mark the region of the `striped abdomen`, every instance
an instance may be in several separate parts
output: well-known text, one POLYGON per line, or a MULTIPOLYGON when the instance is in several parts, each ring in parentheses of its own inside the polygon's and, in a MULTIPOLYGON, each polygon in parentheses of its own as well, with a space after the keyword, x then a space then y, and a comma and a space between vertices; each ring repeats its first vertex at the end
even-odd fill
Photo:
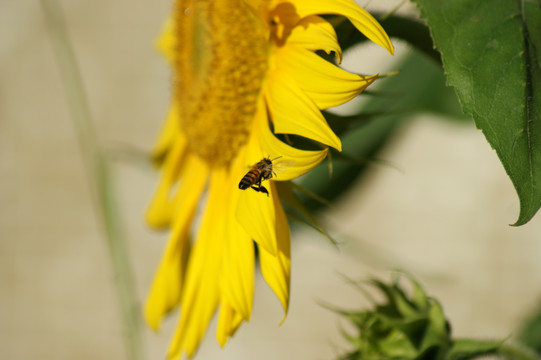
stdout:
POLYGON ((257 183, 260 177, 261 172, 255 169, 252 169, 242 178, 239 184, 239 189, 244 190, 248 188, 257 183))

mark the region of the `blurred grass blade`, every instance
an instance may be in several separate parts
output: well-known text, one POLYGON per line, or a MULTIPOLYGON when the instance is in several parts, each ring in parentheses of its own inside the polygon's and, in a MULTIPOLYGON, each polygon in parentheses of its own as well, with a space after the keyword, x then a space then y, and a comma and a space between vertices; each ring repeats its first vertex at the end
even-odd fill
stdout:
POLYGON ((328 206, 326 207, 332 208, 334 207, 332 203, 312 192, 298 184, 292 181, 288 182, 292 190, 293 189, 297 190, 300 192, 318 202, 323 205, 328 206))
POLYGON ((318 201, 327 205, 332 206, 330 203, 296 184, 291 181, 279 182, 275 182, 279 193, 280 199, 284 201, 285 205, 295 211, 288 211, 288 217, 297 221, 308 225, 319 232, 324 236, 335 246, 337 246, 336 240, 332 237, 312 214, 310 210, 303 205, 293 191, 293 189, 296 189, 318 201))
POLYGON ((91 118, 82 81, 74 54, 70 43, 61 9, 56 0, 41 0, 42 6, 51 37, 51 41, 65 89, 68 103, 78 139, 95 209, 100 223, 105 233, 120 307, 127 354, 129 359, 140 360, 144 359, 141 337, 141 323, 132 273, 127 250, 119 219, 110 170, 98 145, 91 123, 91 118))
MULTIPOLYGON (((325 110, 323 113, 334 133, 340 136, 344 133, 366 124, 371 121, 377 121, 378 117, 380 117, 395 114, 405 116, 409 114, 413 109, 398 109, 393 111, 385 110, 370 112, 364 112, 353 115, 338 115, 325 110)), ((392 102, 392 99, 388 100, 392 102)))

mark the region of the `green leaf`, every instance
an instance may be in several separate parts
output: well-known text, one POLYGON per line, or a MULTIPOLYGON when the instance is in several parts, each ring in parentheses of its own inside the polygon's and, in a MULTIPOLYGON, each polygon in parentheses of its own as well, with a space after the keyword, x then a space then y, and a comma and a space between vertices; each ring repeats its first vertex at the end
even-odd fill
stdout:
POLYGON ((520 213, 515 225, 522 225, 533 217, 541 205, 541 57, 541 2, 537 0, 481 0, 414 0, 420 7, 422 16, 428 24, 435 44, 441 55, 448 83, 454 87, 464 112, 472 115, 478 128, 482 130, 487 140, 497 153, 518 194, 520 202, 520 213))

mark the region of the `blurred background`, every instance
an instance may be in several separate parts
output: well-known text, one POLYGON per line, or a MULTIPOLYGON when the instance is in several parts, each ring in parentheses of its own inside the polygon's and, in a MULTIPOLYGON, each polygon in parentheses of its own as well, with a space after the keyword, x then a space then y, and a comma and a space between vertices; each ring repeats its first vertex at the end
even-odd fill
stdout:
MULTIPOLYGON (((518 218, 518 198, 495 153, 472 122, 423 111, 404 114, 377 157, 386 162, 372 162, 347 194, 336 201, 334 209, 322 213, 322 223, 341 244, 337 250, 320 234, 306 227, 296 227, 293 233, 291 303, 288 319, 279 327, 283 314, 278 301, 259 275, 252 318, 221 351, 214 337, 214 325, 210 328, 196 359, 332 359, 349 349, 339 330, 348 324, 317 303, 323 302, 350 309, 362 309, 367 303, 361 293, 346 282, 342 275, 353 279, 390 278, 390 270, 398 268, 411 272, 442 304, 456 336, 501 339, 516 333, 522 321, 539 306, 541 295, 541 216, 520 228, 509 226, 518 218)), ((126 357, 119 311, 106 242, 90 196, 89 184, 40 1, 0 0, 0 359, 122 359, 126 357)), ((143 302, 168 235, 148 230, 142 217, 159 176, 145 159, 159 131, 169 103, 169 69, 153 46, 171 6, 170 1, 114 1, 60 0, 84 83, 96 136, 112 167, 112 179, 119 210, 117 218, 126 237, 139 303, 143 302)), ((413 50, 397 41, 393 59, 381 49, 365 45, 351 50, 343 64, 349 70, 372 74, 398 70, 413 50)), ((145 328, 144 346, 147 359, 163 359, 177 319, 172 315, 158 335, 145 328)), ((400 1, 381 1, 361 4, 370 10, 391 11, 400 1)), ((415 8, 406 3, 399 11, 416 16, 415 8)), ((415 81, 403 84, 414 89, 415 81)))

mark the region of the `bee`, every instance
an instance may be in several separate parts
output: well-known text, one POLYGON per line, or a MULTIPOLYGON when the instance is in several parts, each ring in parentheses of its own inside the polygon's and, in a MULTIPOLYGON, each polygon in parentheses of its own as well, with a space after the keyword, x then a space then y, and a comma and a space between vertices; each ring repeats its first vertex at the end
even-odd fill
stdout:
POLYGON ((244 176, 239 183, 239 189, 244 190, 248 189, 250 187, 256 191, 264 193, 269 196, 268 190, 263 186, 261 184, 262 181, 271 179, 273 175, 276 176, 276 174, 273 168, 273 161, 281 157, 282 156, 272 159, 269 157, 264 158, 255 164, 251 166, 251 168, 244 176))

